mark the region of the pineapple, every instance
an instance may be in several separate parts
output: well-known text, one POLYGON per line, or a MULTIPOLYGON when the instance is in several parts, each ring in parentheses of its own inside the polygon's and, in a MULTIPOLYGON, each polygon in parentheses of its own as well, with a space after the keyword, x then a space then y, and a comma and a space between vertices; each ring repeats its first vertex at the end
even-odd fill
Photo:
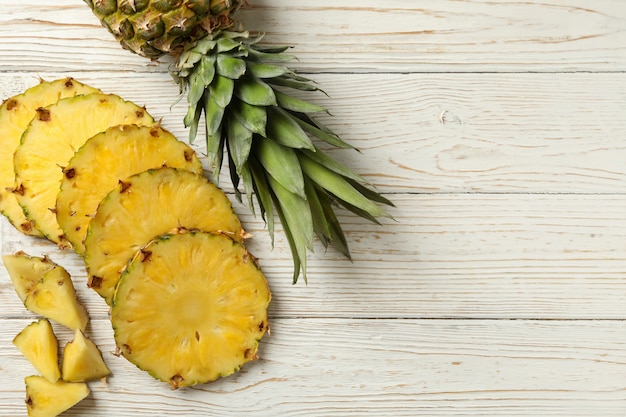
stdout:
POLYGON ((40 232, 26 219, 22 209, 19 205, 13 192, 15 184, 15 175, 12 157, 20 142, 21 136, 31 120, 36 114, 38 109, 54 103, 63 98, 83 94, 94 93, 100 91, 70 78, 66 78, 47 82, 42 80, 40 84, 30 88, 23 93, 5 100, 0 107, 0 163, 0 210, 16 228, 27 235, 42 236, 40 232))
POLYGON ((195 153, 190 147, 176 139, 172 134, 158 126, 151 127, 131 125, 115 126, 89 139, 75 154, 65 168, 62 182, 56 203, 56 216, 65 236, 78 254, 84 254, 84 240, 89 222, 95 213, 99 202, 117 185, 118 181, 151 168, 165 166, 186 169, 202 175, 202 166, 195 153))
POLYGON ((256 358, 259 341, 268 328, 267 311, 271 296, 265 279, 255 260, 242 245, 223 235, 181 229, 176 233, 163 235, 142 249, 129 264, 118 283, 113 301, 111 316, 115 340, 120 352, 130 361, 156 378, 169 383, 173 389, 208 382, 235 372, 245 363, 256 358))
POLYGON ((54 215, 56 199, 63 176, 62 167, 66 166, 76 150, 92 136, 105 130, 111 126, 122 124, 143 124, 152 125, 154 122, 144 109, 115 95, 95 93, 62 99, 47 107, 38 109, 37 114, 28 126, 14 155, 14 168, 16 176, 15 192, 18 202, 29 220, 45 237, 61 245, 65 245, 63 233, 54 215))
POLYGON ((76 329, 74 339, 66 344, 63 354, 62 373, 64 381, 71 382, 82 382, 105 377, 109 375, 110 371, 105 362, 100 351, 94 342, 85 336, 82 331, 76 329))
POLYGON ((14 288, 20 299, 23 303, 31 291, 34 285, 38 283, 46 272, 59 266, 46 257, 29 256, 21 250, 15 254, 2 256, 3 263, 8 272, 13 284, 14 288))
POLYGON ((18 295, 28 310, 41 315, 67 327, 71 329, 79 329, 84 330, 89 319, 85 308, 77 299, 74 287, 69 273, 61 266, 51 261, 46 257, 29 256, 22 251, 15 254, 3 256, 3 260, 18 295))
POLYGON ((152 59, 171 54, 176 60, 170 71, 183 92, 187 93, 188 111, 183 121, 190 129, 190 141, 197 135, 200 118, 204 115, 208 158, 216 185, 225 152, 228 156, 229 170, 238 200, 242 200, 241 185, 246 195, 249 208, 254 213, 255 198, 273 241, 275 215, 280 219, 292 252, 294 263, 294 284, 301 273, 306 281, 306 257, 316 234, 324 246, 332 245, 349 258, 350 254, 347 241, 335 211, 336 204, 375 223, 379 217, 390 216, 379 205, 393 205, 390 201, 378 193, 365 179, 323 152, 313 139, 324 142, 326 147, 353 148, 309 114, 324 112, 324 108, 295 97, 294 92, 319 90, 310 80, 294 73, 285 64, 295 57, 285 53, 287 47, 270 47, 260 45, 261 36, 253 36, 242 30, 234 21, 232 15, 243 1, 213 0, 149 1, 85 0, 104 26, 109 29, 125 48, 152 59))
POLYGON ((50 322, 46 319, 41 319, 30 324, 25 328, 13 339, 13 343, 20 351, 31 363, 39 373, 49 381, 54 382, 60 379, 61 375, 58 362, 58 342, 50 322))
POLYGON ((51 382, 40 376, 30 376, 25 378, 26 390, 26 404, 28 416, 33 417, 54 417, 71 408, 88 396, 90 391, 86 383, 73 383, 61 381, 51 382))
POLYGON ((172 168, 161 168, 146 171, 132 176, 122 181, 100 204, 95 216, 90 222, 85 243, 85 260, 89 276, 88 285, 101 295, 110 304, 115 286, 124 267, 130 258, 149 241, 157 236, 168 232, 181 226, 219 232, 227 234, 236 241, 241 241, 243 237, 241 225, 226 195, 202 176, 189 171, 172 168))

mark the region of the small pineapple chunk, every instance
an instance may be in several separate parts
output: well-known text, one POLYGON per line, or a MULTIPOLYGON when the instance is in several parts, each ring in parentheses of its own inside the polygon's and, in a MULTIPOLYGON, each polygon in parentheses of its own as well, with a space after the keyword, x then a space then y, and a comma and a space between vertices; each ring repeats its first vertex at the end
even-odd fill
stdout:
POLYGON ((28 294, 36 283, 40 281, 44 274, 50 270, 59 266, 45 257, 30 256, 21 251, 11 255, 3 255, 2 258, 4 265, 7 270, 12 281, 15 289, 20 299, 24 302, 28 294))
POLYGON ((89 320, 88 314, 84 306, 78 301, 70 275, 65 269, 59 266, 45 273, 40 281, 32 287, 24 302, 25 307, 29 310, 52 320, 73 330, 79 329, 84 330, 89 320))
POLYGON ((41 319, 32 323, 25 328, 13 339, 13 343, 30 362, 41 375, 51 382, 54 382, 60 379, 61 375, 58 362, 58 342, 51 325, 47 319, 41 319))
POLYGON ((186 170, 165 167, 142 172, 125 179, 100 203, 94 218, 90 221, 87 236, 85 240, 85 261, 89 275, 88 285, 104 298, 110 305, 115 286, 124 267, 134 253, 155 237, 169 232, 180 226, 224 233, 238 241, 243 241, 241 224, 226 194, 203 176, 186 170))
POLYGON ((84 241, 89 223, 102 199, 123 179, 151 168, 167 166, 189 170, 202 175, 202 166, 195 153, 188 145, 178 140, 169 132, 158 126, 121 125, 112 127, 90 138, 74 155, 65 169, 56 203, 56 217, 67 239, 78 254, 84 254, 84 241))
POLYGON ((82 382, 102 378, 109 375, 110 371, 103 359, 101 352, 93 341, 86 337, 82 331, 76 329, 74 339, 67 344, 64 348, 62 370, 63 380, 69 382, 82 382))
POLYGON ((81 83, 71 78, 66 78, 47 82, 43 81, 39 84, 28 89, 23 93, 12 97, 4 101, 0 107, 0 168, 0 210, 17 229, 26 234, 41 237, 41 233, 27 220, 22 209, 18 203, 14 194, 15 176, 12 156, 20 143, 23 132, 36 114, 37 109, 53 104, 62 98, 83 94, 98 92, 99 90, 81 83))
POLYGON ((244 364, 255 359, 259 341, 268 329, 267 312, 271 296, 268 285, 253 256, 240 244, 225 236, 206 232, 181 230, 177 233, 161 236, 141 250, 130 263, 120 279, 114 296, 111 317, 116 342, 121 352, 127 359, 159 380, 169 383, 173 389, 208 382, 235 372, 244 364))
POLYGON ((55 382, 51 382, 40 376, 30 376, 25 378, 26 390, 26 404, 28 416, 33 417, 54 417, 69 409, 77 404, 89 395, 90 391, 86 383, 65 382, 60 380, 55 382))
POLYGON ((62 167, 66 166, 73 155, 88 139, 112 126, 124 124, 153 125, 154 121, 144 108, 111 94, 94 93, 62 99, 49 106, 37 109, 37 113, 24 132, 13 158, 15 174, 15 195, 27 218, 46 238, 63 246, 67 245, 62 230, 58 224, 55 214, 56 198, 59 191, 63 174, 62 167))

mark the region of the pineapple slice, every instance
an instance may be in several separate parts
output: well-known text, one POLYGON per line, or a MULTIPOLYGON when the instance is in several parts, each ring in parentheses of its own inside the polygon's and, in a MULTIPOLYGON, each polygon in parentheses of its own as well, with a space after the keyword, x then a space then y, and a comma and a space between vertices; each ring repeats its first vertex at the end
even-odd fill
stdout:
POLYGON ((66 344, 63 354, 62 373, 64 381, 73 382, 82 382, 90 380, 102 378, 110 375, 110 371, 103 359, 101 352, 93 341, 86 337, 82 331, 76 329, 74 339, 66 344))
POLYGON ((88 396, 90 391, 86 383, 74 383, 61 381, 51 382, 40 376, 30 376, 25 378, 26 390, 26 404, 28 416, 33 417, 55 417, 74 406, 88 396))
POLYGON ((72 158, 65 169, 60 191, 57 197, 56 210, 57 221, 63 230, 67 239, 79 255, 84 253, 84 240, 89 222, 95 213, 99 203, 117 184, 119 180, 148 169, 168 166, 190 170, 202 175, 202 166, 195 153, 189 146, 179 141, 170 133, 157 126, 152 127, 129 125, 113 127, 89 139, 72 158))
POLYGON ((223 235, 197 231, 178 230, 178 233, 163 235, 142 249, 130 263, 118 282, 111 311, 111 317, 116 343, 120 351, 127 359, 159 380, 170 383, 173 389, 208 382, 233 373, 248 361, 255 359, 259 341, 268 328, 267 311, 271 296, 266 280, 255 260, 242 245, 223 235))
POLYGON ((65 269, 59 266, 50 270, 45 273, 39 282, 35 284, 29 292, 24 302, 25 307, 29 310, 52 320, 73 330, 79 329, 84 331, 89 320, 87 312, 84 306, 78 301, 70 275, 65 269))
POLYGON ((2 256, 3 263, 8 272, 17 293, 23 303, 27 296, 35 284, 40 281, 44 274, 48 271, 59 266, 46 257, 29 256, 21 250, 15 254, 2 256))
POLYGON ((114 287, 123 268, 134 253, 155 237, 168 232, 180 226, 211 231, 220 231, 227 234, 237 241, 242 241, 242 232, 241 225, 226 195, 218 188, 202 176, 188 171, 171 168, 162 168, 143 172, 126 179, 103 200, 90 224, 85 242, 85 260, 89 275, 88 285, 102 296, 110 305, 114 287))
POLYGON ((71 78, 66 78, 47 82, 43 81, 39 84, 28 89, 23 93, 7 99, 0 107, 0 165, 0 210, 16 228, 27 235, 42 236, 40 232, 27 220, 13 192, 15 184, 15 175, 12 157, 20 142, 21 137, 25 129, 36 114, 37 109, 53 104, 60 99, 77 95, 99 92, 99 90, 79 82, 71 78))
POLYGON ((54 210, 63 174, 61 167, 65 167, 77 149, 81 146, 92 136, 105 130, 111 126, 125 124, 153 125, 154 121, 144 109, 115 95, 111 95, 96 93, 62 99, 48 107, 37 109, 37 114, 28 126, 14 155, 15 185, 15 192, 18 202, 23 209, 26 216, 43 235, 52 241, 63 245, 63 233, 57 222, 54 210))
POLYGON ((51 325, 47 319, 41 319, 32 323, 25 328, 13 339, 13 343, 20 351, 31 363, 39 373, 49 381, 54 382, 60 379, 61 375, 58 362, 58 342, 51 325))

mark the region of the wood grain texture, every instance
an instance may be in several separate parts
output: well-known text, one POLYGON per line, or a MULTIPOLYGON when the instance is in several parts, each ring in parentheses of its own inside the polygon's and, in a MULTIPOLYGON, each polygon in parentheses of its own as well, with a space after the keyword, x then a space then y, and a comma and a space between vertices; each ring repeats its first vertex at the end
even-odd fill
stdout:
MULTIPOLYGON (((68 269, 93 321, 87 331, 102 349, 114 373, 107 383, 91 382, 92 395, 66 416, 412 416, 626 416, 626 110, 626 3, 621 0, 436 0, 430 1, 252 0, 239 16, 250 30, 266 31, 266 43, 294 45, 294 68, 311 76, 327 94, 306 95, 330 110, 319 118, 361 151, 328 150, 334 156, 363 175, 397 204, 379 226, 340 212, 355 261, 351 262, 317 244, 309 262, 309 283, 291 286, 291 257, 280 227, 273 250, 263 222, 236 201, 227 176, 221 181, 251 238, 246 244, 260 261, 272 289, 271 334, 263 340, 259 359, 231 377, 192 389, 172 391, 116 355, 106 304, 86 286, 86 273, 79 257, 43 241, 19 235, 4 218, 0 220, 0 253, 19 251, 48 255, 68 269)), ((154 63, 122 50, 81 0, 0 0, 0 101, 39 81, 70 76, 143 105, 181 140, 186 140, 184 99, 176 104, 179 90, 167 72, 168 62, 154 63)), ((19 302, 4 268, 0 269, 0 416, 25 416, 23 378, 34 371, 10 341, 34 317, 19 302)), ((70 331, 54 325, 63 346, 71 337, 70 331)), ((200 137, 192 146, 202 155, 205 147, 200 137)))

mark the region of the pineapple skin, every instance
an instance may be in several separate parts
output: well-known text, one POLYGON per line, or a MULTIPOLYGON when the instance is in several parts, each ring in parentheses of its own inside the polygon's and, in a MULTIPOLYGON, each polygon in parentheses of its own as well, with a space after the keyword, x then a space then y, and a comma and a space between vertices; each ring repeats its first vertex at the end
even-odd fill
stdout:
POLYGON ((210 382, 238 371, 245 363, 256 359, 259 342, 268 329, 267 310, 272 297, 266 280, 254 257, 240 244, 225 236, 196 230, 179 229, 176 233, 160 236, 147 245, 128 265, 117 285, 111 312, 111 320, 118 349, 131 362, 157 379, 169 383, 173 389, 210 382), (166 311, 176 311, 176 315, 161 315, 166 311))
POLYGON ((244 2, 237 0, 185 0, 174 2, 158 0, 153 0, 118 2, 118 0, 84 0, 101 22, 101 24, 111 32, 123 48, 145 57, 155 59, 165 55, 178 55, 184 44, 195 41, 214 31, 232 27, 234 23, 231 16, 244 2))
POLYGON ((203 173, 201 163, 192 148, 175 138, 171 133, 159 126, 120 125, 112 127, 92 137, 76 152, 63 171, 63 177, 56 201, 56 219, 63 230, 64 235, 77 253, 84 256, 84 242, 90 220, 95 214, 100 201, 121 181, 132 175, 142 172, 148 169, 166 166, 188 170, 199 174, 203 173))
POLYGON ((39 84, 28 89, 23 93, 4 100, 0 108, 0 211, 16 229, 25 234, 39 237, 43 236, 25 216, 13 192, 15 185, 15 174, 13 166, 13 155, 20 142, 23 133, 31 120, 36 114, 37 109, 48 106, 63 98, 84 94, 99 92, 100 90, 77 81, 72 78, 65 78, 47 82, 42 80, 39 84))

